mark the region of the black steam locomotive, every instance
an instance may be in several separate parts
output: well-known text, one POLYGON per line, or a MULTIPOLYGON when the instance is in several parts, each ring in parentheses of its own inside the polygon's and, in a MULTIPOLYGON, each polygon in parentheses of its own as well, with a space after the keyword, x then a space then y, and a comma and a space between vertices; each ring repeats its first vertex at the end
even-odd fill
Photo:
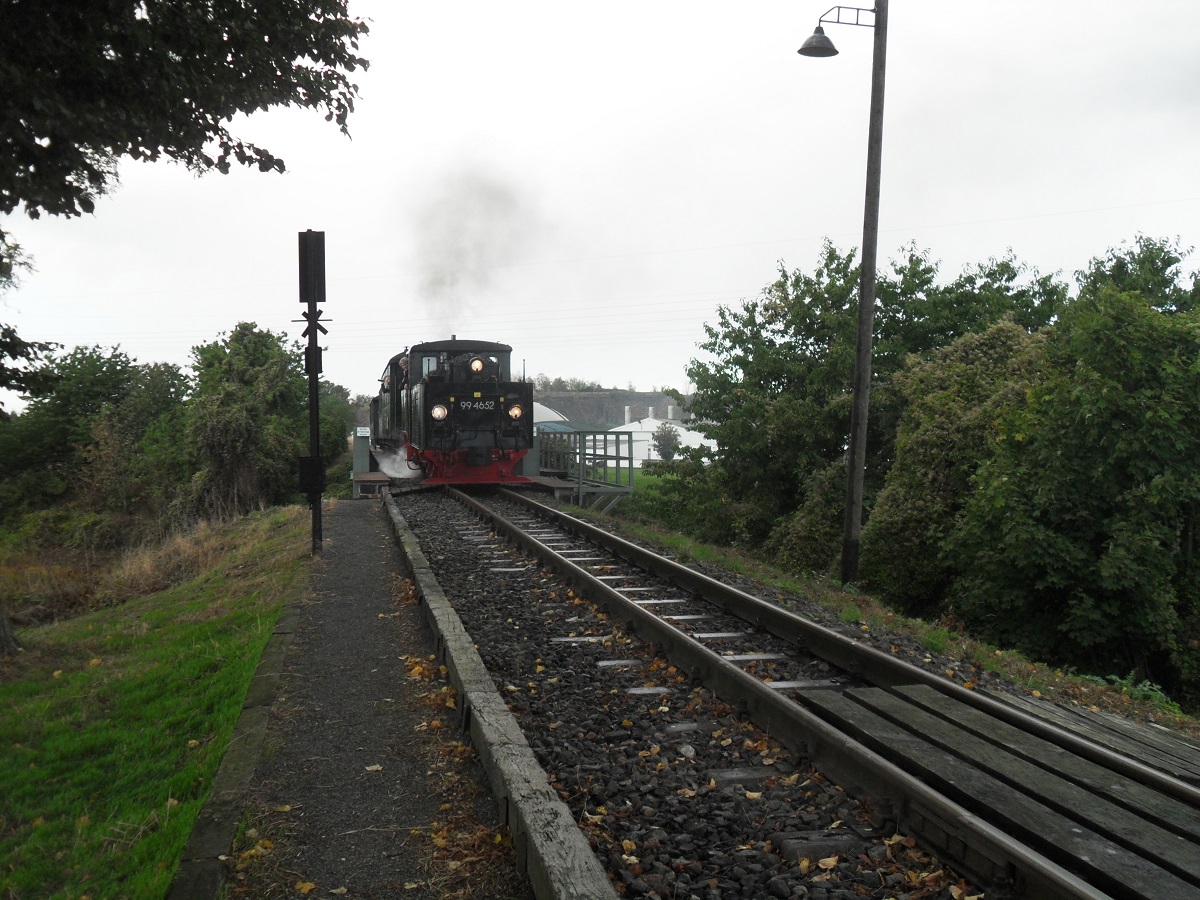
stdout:
POLYGON ((424 471, 426 484, 496 484, 528 482, 518 469, 533 442, 533 407, 532 384, 511 378, 511 346, 499 343, 452 338, 417 344, 390 359, 380 379, 380 394, 371 402, 372 440, 378 449, 404 452, 408 467, 424 471))

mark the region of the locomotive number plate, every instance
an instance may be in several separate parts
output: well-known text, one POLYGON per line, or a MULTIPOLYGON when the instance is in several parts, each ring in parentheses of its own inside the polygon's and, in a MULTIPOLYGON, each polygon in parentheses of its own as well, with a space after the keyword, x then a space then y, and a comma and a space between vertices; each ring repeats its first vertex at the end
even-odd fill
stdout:
POLYGON ((459 401, 459 407, 463 410, 492 410, 496 409, 496 400, 469 400, 465 399, 459 401))

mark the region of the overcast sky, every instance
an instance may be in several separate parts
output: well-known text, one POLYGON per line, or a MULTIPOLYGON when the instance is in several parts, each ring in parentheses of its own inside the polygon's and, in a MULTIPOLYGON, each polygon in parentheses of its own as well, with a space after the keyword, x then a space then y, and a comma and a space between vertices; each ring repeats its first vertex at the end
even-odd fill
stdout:
MULTIPOLYGON (((325 376, 355 393, 374 393, 386 359, 411 343, 456 335, 508 342, 527 371, 635 388, 687 387, 685 370, 718 306, 756 296, 782 264, 811 272, 825 237, 844 250, 860 246, 873 30, 845 25, 825 28, 841 55, 811 60, 795 53, 828 5, 810 0, 643 0, 632 2, 350 0, 351 13, 372 20, 350 141, 316 113, 284 109, 237 121, 233 131, 286 159, 286 175, 241 171, 197 178, 178 165, 122 163, 122 185, 84 219, 5 220, 37 268, 0 302, 0 316, 28 340, 120 347, 140 362, 189 363, 190 349, 245 321, 298 338, 297 231, 326 231, 328 289, 325 376)), ((929 250, 945 277, 1009 249, 1042 272, 1066 275, 1139 233, 1200 243, 1200 4, 1192 0, 893 0, 890 12, 879 259, 883 266, 911 241, 929 250)))

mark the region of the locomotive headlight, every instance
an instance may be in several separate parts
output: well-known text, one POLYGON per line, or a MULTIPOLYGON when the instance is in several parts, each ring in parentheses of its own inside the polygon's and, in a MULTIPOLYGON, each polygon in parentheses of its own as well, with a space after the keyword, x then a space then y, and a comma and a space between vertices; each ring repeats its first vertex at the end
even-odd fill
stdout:
POLYGON ((471 359, 469 366, 471 371, 474 373, 481 373, 484 369, 485 365, 483 359, 476 357, 471 359))
POLYGON ((436 404, 431 409, 430 414, 433 419, 437 421, 442 421, 447 417, 449 412, 448 407, 442 404, 436 404))
POLYGON ((520 404, 514 404, 508 408, 507 412, 511 419, 518 420, 523 416, 523 410, 520 404))

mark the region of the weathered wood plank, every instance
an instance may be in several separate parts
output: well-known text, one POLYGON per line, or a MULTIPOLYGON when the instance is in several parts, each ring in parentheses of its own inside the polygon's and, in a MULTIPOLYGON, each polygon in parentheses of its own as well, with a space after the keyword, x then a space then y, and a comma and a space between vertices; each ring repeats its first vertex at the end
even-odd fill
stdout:
POLYGON ((1114 723, 1095 716, 1085 716, 1082 712, 1044 702, 1034 701, 1009 695, 991 694, 996 698, 1118 753, 1164 772, 1191 785, 1200 785, 1200 753, 1192 749, 1190 743, 1174 740, 1168 736, 1151 737, 1146 734, 1131 734, 1128 729, 1114 728, 1114 723))
POLYGON ((1070 752, 1008 724, 998 722, 984 712, 964 705, 926 686, 907 686, 894 689, 902 696, 979 737, 1006 748, 1011 752, 1130 810, 1160 826, 1189 839, 1200 848, 1200 808, 1169 797, 1100 765, 1074 756, 1070 752))
MULTIPOLYGON (((806 704, 885 756, 914 773, 974 813, 993 822, 1048 857, 1103 890, 1118 896, 1200 899, 1200 887, 1086 826, 1053 810, 1035 797, 961 759, 959 751, 928 741, 918 730, 900 725, 861 704, 865 698, 913 707, 879 689, 865 689, 841 694, 831 691, 808 691, 802 695, 806 704)), ((947 733, 954 727, 926 712, 925 718, 947 733)), ((991 758, 1001 757, 1003 751, 989 744, 981 751, 991 758)), ((958 729, 964 740, 972 737, 958 729)))

